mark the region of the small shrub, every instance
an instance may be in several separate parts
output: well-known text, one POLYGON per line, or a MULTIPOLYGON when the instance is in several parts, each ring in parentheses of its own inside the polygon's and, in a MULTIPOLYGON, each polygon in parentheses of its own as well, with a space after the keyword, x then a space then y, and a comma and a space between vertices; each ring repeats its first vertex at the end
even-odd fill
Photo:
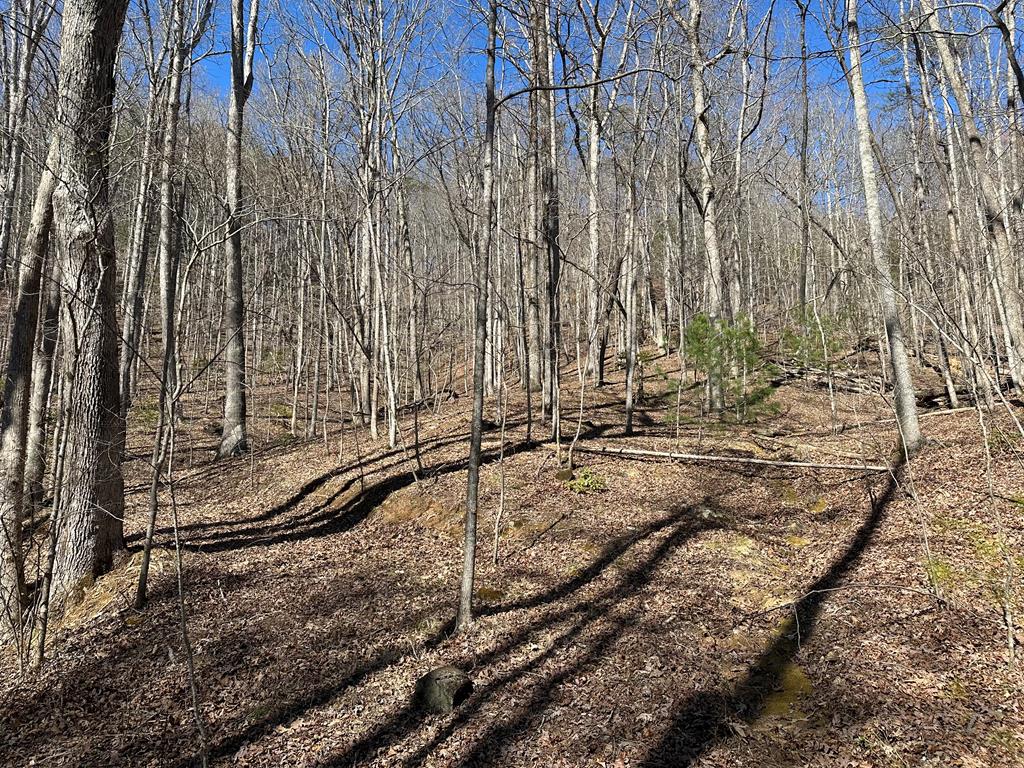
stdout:
POLYGON ((738 421, 747 421, 749 410, 758 410, 757 406, 766 406, 773 389, 767 384, 772 372, 764 357, 761 341, 750 318, 741 315, 733 323, 723 319, 712 320, 707 315, 699 314, 687 326, 684 337, 684 345, 687 358, 699 370, 703 370, 710 379, 720 382, 727 400, 731 400, 735 410, 735 416, 738 421), (754 401, 748 402, 750 391, 754 391, 754 401))
POLYGON ((575 478, 566 482, 566 487, 575 493, 580 494, 585 494, 599 492, 606 489, 606 483, 604 478, 589 468, 582 468, 575 478))
POLYGON ((269 413, 270 417, 276 419, 290 419, 292 412, 290 405, 279 403, 275 403, 270 406, 269 413))

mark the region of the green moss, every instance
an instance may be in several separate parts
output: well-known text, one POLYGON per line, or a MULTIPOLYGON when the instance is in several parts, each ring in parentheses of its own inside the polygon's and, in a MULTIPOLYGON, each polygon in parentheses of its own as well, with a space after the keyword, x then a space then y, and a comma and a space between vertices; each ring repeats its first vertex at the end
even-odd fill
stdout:
POLYGON ((953 570, 950 565, 940 558, 932 556, 925 564, 925 569, 930 583, 940 588, 949 586, 953 580, 953 570))
POLYGON ((970 521, 957 517, 945 514, 938 514, 933 518, 932 527, 937 533, 944 534, 960 532, 971 529, 973 525, 970 521))
POLYGON ((133 415, 137 423, 148 430, 155 430, 157 426, 159 418, 159 406, 151 404, 137 405, 133 410, 133 415))
POLYGON ((968 697, 968 693, 963 681, 958 678, 954 678, 947 684, 945 693, 948 698, 956 700, 966 700, 968 697))
POLYGON ((1007 727, 1001 727, 992 731, 988 736, 987 740, 990 745, 998 749, 1002 750, 1011 761, 1015 761, 1024 756, 1024 741, 1021 736, 1012 729, 1007 727))
POLYGON ((785 717, 799 719, 807 716, 796 707, 798 702, 812 693, 813 689, 812 683, 804 671, 797 665, 791 662, 786 662, 779 673, 776 689, 764 700, 762 708, 762 715, 766 717, 785 717))
POLYGON ((697 419, 681 410, 677 415, 673 402, 670 408, 666 413, 665 418, 665 425, 673 425, 677 424, 681 425, 691 425, 697 423, 697 419))
POLYGON ((807 511, 813 514, 820 514, 826 511, 828 507, 828 503, 827 499, 823 497, 819 497, 807 507, 807 511))
POLYGON ((271 703, 265 702, 252 707, 246 714, 246 720, 251 723, 258 723, 268 719, 270 715, 274 713, 274 708, 271 703))
POLYGON ((1001 562, 1003 548, 997 538, 991 535, 979 528, 969 532, 968 537, 974 547, 977 558, 990 564, 1001 562))
POLYGON ((787 506, 799 506, 799 496, 794 486, 787 482, 780 483, 779 492, 783 500, 787 506))
POLYGON ((278 419, 290 419, 292 414, 292 410, 290 405, 279 403, 275 403, 270 406, 269 413, 270 417, 278 419))

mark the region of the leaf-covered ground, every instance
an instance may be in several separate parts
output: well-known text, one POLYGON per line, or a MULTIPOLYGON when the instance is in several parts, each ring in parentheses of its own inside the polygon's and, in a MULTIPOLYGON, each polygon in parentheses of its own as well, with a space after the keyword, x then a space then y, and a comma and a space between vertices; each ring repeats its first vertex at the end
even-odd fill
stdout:
MULTIPOLYGON (((257 420, 258 450, 239 460, 212 463, 202 420, 184 415, 173 487, 183 545, 185 604, 203 732, 196 727, 180 628, 169 507, 163 508, 150 607, 138 614, 130 609, 137 555, 99 582, 57 630, 42 674, 20 679, 6 662, 0 697, 0 763, 15 766, 192 766, 204 748, 213 766, 1024 766, 1023 649, 1006 625, 1024 623, 1022 596, 1024 445, 1005 413, 933 413, 922 419, 929 446, 900 475, 731 464, 685 464, 578 452, 576 459, 604 489, 578 494, 556 479, 552 444, 524 444, 523 403, 511 403, 502 461, 500 426, 486 433, 478 559, 477 622, 468 634, 450 636, 460 566, 468 405, 462 397, 419 419, 420 467, 416 464, 411 420, 403 423, 403 448, 388 452, 347 428, 310 444, 282 439, 257 420), (416 678, 443 663, 464 667, 476 683, 472 696, 450 715, 423 715, 410 702, 416 678), (1014 645, 1019 667, 1007 664, 1014 645)), ((892 447, 890 413, 880 396, 839 394, 835 435, 826 391, 798 380, 756 395, 742 423, 701 421, 690 390, 677 400, 670 361, 648 373, 635 435, 623 436, 622 384, 587 393, 579 447, 624 447, 843 463, 884 462, 892 447)), ((137 551, 146 512, 146 462, 130 462, 130 546, 137 551)), ((575 433, 577 393, 567 390, 564 432, 575 433)), ((139 426, 134 452, 146 456, 146 430, 139 426)))

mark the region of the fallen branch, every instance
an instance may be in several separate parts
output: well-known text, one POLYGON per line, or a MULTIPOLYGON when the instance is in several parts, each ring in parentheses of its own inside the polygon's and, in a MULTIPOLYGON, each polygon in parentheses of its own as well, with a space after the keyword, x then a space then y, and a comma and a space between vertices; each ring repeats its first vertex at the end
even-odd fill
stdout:
POLYGON ((825 594, 848 590, 872 590, 895 591, 925 596, 935 601, 939 607, 946 605, 946 601, 939 597, 934 592, 923 589, 894 584, 848 584, 834 587, 809 591, 798 598, 763 610, 748 614, 740 619, 739 623, 745 623, 753 620, 784 609, 792 609, 798 606, 805 600, 817 594, 825 594))
POLYGON ((577 446, 576 451, 587 453, 667 459, 696 462, 710 462, 748 464, 781 467, 792 467, 813 469, 882 472, 890 472, 890 467, 886 465, 854 464, 835 464, 798 461, 774 460, 740 457, 645 450, 616 447, 595 447, 577 446))

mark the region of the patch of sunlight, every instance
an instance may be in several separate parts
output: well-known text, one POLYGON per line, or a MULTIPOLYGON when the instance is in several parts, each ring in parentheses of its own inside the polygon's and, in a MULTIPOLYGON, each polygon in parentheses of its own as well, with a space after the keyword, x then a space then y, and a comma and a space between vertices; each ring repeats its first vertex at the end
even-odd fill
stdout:
POLYGON ((761 715, 766 718, 770 718, 795 720, 806 719, 807 715, 798 708, 798 702, 813 693, 813 686, 809 678, 801 667, 792 662, 787 661, 782 668, 778 677, 778 683, 775 690, 765 698, 762 707, 761 715))
POLYGON ((709 537, 706 543, 708 548, 729 554, 740 560, 751 560, 756 558, 757 552, 756 542, 752 538, 745 535, 728 532, 722 532, 720 536, 709 537))
MULTIPOLYGON (((111 571, 94 580, 91 575, 84 577, 72 589, 64 614, 57 623, 58 627, 65 629, 81 626, 95 619, 113 604, 120 608, 123 595, 133 593, 139 577, 143 552, 141 550, 124 560, 111 571)), ((159 574, 172 572, 174 568, 174 553, 166 548, 155 547, 151 550, 150 569, 150 579, 159 574)), ((134 626, 139 622, 132 614, 126 620, 127 625, 134 626)))
POLYGON ((475 596, 477 599, 485 603, 496 603, 503 599, 505 595, 505 591, 490 587, 482 586, 477 589, 475 596))
POLYGON ((767 611, 771 611, 785 606, 790 605, 794 602, 792 596, 773 594, 764 601, 761 607, 762 610, 767 611))
POLYGON ((373 516, 379 516, 382 521, 389 524, 400 524, 411 523, 452 536, 460 536, 462 529, 462 520, 461 501, 452 501, 445 503, 427 494, 422 493, 414 486, 395 491, 374 511, 373 516))

